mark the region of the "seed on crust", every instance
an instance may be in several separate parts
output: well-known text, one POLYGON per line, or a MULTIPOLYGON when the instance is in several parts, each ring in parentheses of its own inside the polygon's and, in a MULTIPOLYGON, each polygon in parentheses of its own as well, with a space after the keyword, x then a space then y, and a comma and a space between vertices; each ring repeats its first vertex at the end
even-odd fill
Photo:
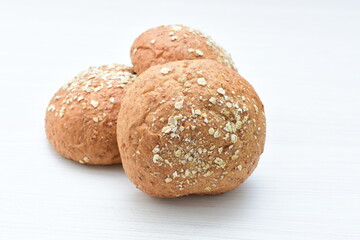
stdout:
POLYGON ((197 81, 198 84, 202 86, 205 86, 207 82, 206 82, 205 78, 198 78, 197 81))
POLYGON ((165 75, 169 73, 171 70, 171 69, 165 67, 161 69, 160 72, 165 75))
POLYGON ((226 92, 225 91, 223 88, 218 88, 217 91, 219 94, 224 95, 225 95, 226 92))
POLYGON ((90 104, 95 108, 97 108, 99 104, 99 102, 94 100, 91 100, 90 104))
POLYGON ((201 56, 205 55, 204 54, 201 50, 197 49, 195 51, 196 55, 201 56))

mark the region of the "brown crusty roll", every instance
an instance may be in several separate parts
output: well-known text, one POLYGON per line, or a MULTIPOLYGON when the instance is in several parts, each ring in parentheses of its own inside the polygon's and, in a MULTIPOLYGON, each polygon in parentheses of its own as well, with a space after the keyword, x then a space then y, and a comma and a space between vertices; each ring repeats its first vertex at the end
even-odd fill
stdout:
POLYGON ((167 25, 151 29, 148 30, 141 34, 134 42, 131 48, 130 55, 135 72, 139 74, 152 66, 173 61, 184 60, 207 59, 213 59, 235 70, 235 67, 230 55, 210 38, 198 30, 181 25, 167 25))
POLYGON ((123 166, 128 177, 139 189, 152 196, 164 198, 170 198, 193 194, 219 194, 233 189, 245 181, 254 170, 264 149, 266 124, 263 104, 252 86, 235 71, 213 60, 184 60, 151 67, 140 75, 135 82, 128 87, 123 99, 119 112, 117 131, 118 144, 122 158, 123 166))
POLYGON ((121 163, 116 137, 116 127, 118 112, 124 89, 129 83, 133 82, 136 77, 132 68, 117 64, 110 64, 97 67, 91 67, 87 70, 82 72, 61 88, 58 91, 51 100, 47 108, 45 122, 46 131, 47 137, 52 146, 63 156, 83 164, 101 165, 110 164, 121 163))

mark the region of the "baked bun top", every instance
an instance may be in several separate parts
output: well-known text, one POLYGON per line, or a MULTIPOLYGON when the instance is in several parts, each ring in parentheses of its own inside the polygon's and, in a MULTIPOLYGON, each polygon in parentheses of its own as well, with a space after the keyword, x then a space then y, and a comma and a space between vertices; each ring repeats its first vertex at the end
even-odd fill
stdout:
POLYGON ((192 194, 215 194, 231 190, 244 181, 253 171, 264 148, 266 123, 263 104, 251 85, 235 71, 213 60, 185 60, 155 66, 142 73, 138 78, 127 90, 120 109, 118 123, 118 141, 125 171, 138 188, 151 195, 159 197, 174 197, 192 194))
POLYGON ((230 55, 222 48, 213 41, 210 37, 195 29, 181 25, 166 25, 150 29, 141 34, 134 42, 131 48, 130 54, 135 72, 139 74, 152 66, 173 61, 184 60, 207 59, 212 59, 221 63, 230 68, 235 69, 235 67, 230 55))
POLYGON ((116 122, 120 103, 122 98, 122 94, 126 85, 134 81, 136 77, 132 68, 118 64, 110 64, 96 67, 91 67, 76 76, 61 88, 58 91, 51 100, 47 108, 46 115, 46 131, 48 139, 53 146, 59 153, 67 158, 83 163, 90 164, 112 164, 121 162, 116 140, 116 122))

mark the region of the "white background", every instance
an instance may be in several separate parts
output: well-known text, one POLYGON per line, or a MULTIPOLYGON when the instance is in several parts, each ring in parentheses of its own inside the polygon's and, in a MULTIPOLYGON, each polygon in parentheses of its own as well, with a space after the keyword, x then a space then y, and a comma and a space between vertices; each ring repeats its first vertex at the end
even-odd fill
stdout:
POLYGON ((360 5, 359 1, 174 1, 64 1, 0 1, 0 240, 28 239, 207 239, 360 239, 360 5), (153 26, 178 23, 198 28, 209 34, 231 53, 241 74, 252 83, 262 99, 266 109, 268 127, 266 149, 254 174, 240 188, 225 194, 211 197, 195 196, 166 200, 152 198, 137 190, 127 178, 121 166, 97 167, 84 166, 62 158, 52 150, 45 137, 44 124, 45 109, 52 95, 69 79, 89 66, 116 62, 130 64, 129 50, 133 40, 142 32, 153 26))

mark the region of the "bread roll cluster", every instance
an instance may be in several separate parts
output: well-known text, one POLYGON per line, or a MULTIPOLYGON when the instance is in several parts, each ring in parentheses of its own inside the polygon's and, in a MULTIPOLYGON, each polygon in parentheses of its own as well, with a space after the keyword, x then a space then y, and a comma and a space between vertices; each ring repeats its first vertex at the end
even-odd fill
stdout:
POLYGON ((200 31, 181 25, 167 25, 148 30, 139 36, 134 42, 130 52, 133 68, 115 64, 92 67, 81 73, 61 88, 50 101, 46 114, 46 131, 48 139, 57 152, 65 157, 83 164, 99 165, 121 163, 129 179, 142 191, 152 196, 164 198, 171 198, 194 194, 219 194, 233 189, 245 181, 254 170, 264 149, 266 126, 264 107, 259 97, 249 82, 239 75, 229 54, 200 31))

